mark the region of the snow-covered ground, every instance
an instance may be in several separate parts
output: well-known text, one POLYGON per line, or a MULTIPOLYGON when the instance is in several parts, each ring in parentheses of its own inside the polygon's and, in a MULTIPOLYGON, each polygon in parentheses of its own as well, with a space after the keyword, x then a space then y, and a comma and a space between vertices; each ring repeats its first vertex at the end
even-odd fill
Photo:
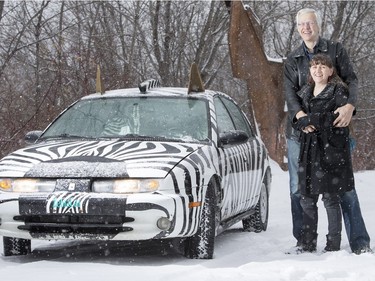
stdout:
MULTIPOLYGON (((351 253, 345 233, 343 231, 342 251, 330 253, 321 253, 324 246, 327 223, 324 208, 319 202, 319 229, 318 252, 298 255, 285 253, 295 242, 291 232, 291 221, 288 185, 288 174, 273 163, 273 180, 270 201, 270 213, 268 231, 260 233, 252 233, 242 232, 240 223, 216 238, 215 256, 213 260, 190 260, 183 257, 166 245, 156 245, 142 244, 138 250, 134 251, 131 246, 101 243, 49 242, 33 242, 33 253, 24 257, 0 257, 0 280, 5 281, 19 280, 36 281, 49 280, 53 281, 80 280, 78 281, 107 280, 113 281, 122 280, 168 281, 173 280, 226 281, 230 280, 281 281, 325 281, 375 281, 375 255, 366 253, 359 256, 351 253)), ((374 191, 375 171, 356 172, 356 185, 368 231, 375 245, 375 195, 374 191)), ((2 238, 0 244, 2 250, 2 238)))

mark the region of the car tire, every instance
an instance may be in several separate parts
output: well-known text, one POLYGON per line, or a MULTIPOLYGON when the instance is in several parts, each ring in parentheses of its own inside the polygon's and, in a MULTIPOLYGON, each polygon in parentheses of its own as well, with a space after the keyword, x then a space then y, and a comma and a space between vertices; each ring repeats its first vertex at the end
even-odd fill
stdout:
POLYGON ((268 223, 269 207, 269 202, 268 185, 267 187, 268 182, 268 178, 266 176, 261 187, 259 199, 257 205, 256 205, 254 214, 250 215, 249 217, 242 220, 243 225, 243 229, 246 231, 260 233, 258 232, 265 231, 267 228, 268 223))
POLYGON ((218 216, 217 213, 218 212, 217 203, 216 186, 215 181, 211 181, 208 187, 206 195, 198 228, 197 232, 192 236, 186 239, 185 242, 184 253, 185 257, 193 259, 213 259, 215 237, 216 235, 216 228, 218 216))
POLYGON ((4 256, 27 255, 31 252, 31 240, 27 239, 16 238, 10 237, 3 237, 3 244, 4 256))

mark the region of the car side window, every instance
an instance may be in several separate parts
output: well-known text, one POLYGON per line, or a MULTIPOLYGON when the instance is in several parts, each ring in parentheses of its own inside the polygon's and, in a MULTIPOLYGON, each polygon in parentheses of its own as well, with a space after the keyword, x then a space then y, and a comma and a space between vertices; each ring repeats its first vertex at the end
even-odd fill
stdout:
POLYGON ((216 107, 217 123, 219 133, 235 130, 235 126, 229 113, 227 109, 223 103, 220 98, 217 97, 214 99, 215 109, 216 107))
POLYGON ((232 101, 224 97, 220 97, 219 99, 220 99, 229 113, 234 124, 236 130, 241 130, 245 132, 250 136, 254 136, 254 133, 253 133, 249 123, 240 108, 232 101))

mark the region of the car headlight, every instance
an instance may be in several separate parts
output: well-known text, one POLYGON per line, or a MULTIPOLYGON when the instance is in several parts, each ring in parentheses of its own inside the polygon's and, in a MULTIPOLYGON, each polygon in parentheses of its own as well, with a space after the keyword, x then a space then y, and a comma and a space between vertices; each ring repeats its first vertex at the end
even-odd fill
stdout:
POLYGON ((0 178, 0 191, 9 192, 22 193, 45 192, 53 192, 55 188, 56 181, 54 180, 27 179, 20 179, 4 178, 0 178))
POLYGON ((105 193, 131 193, 152 192, 158 190, 159 186, 159 180, 155 179, 123 179, 119 180, 102 180, 94 181, 92 187, 92 192, 105 193))

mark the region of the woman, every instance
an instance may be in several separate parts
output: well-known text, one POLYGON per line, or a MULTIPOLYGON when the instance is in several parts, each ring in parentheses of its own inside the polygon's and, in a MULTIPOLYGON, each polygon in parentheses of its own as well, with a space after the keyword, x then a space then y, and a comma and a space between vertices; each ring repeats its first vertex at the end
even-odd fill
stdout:
POLYGON ((301 149, 299 159, 299 186, 301 194, 301 205, 303 209, 303 217, 302 244, 298 252, 316 252, 318 214, 317 203, 320 193, 328 216, 328 233, 325 251, 339 251, 341 241, 342 219, 340 203, 340 194, 353 189, 354 185, 354 179, 351 160, 349 141, 349 127, 333 127, 335 116, 334 112, 337 108, 346 104, 348 96, 348 88, 337 75, 330 58, 323 54, 316 54, 310 62, 310 77, 309 82, 297 95, 301 98, 303 109, 308 114, 298 119, 293 118, 293 127, 302 131, 301 138, 301 149))

